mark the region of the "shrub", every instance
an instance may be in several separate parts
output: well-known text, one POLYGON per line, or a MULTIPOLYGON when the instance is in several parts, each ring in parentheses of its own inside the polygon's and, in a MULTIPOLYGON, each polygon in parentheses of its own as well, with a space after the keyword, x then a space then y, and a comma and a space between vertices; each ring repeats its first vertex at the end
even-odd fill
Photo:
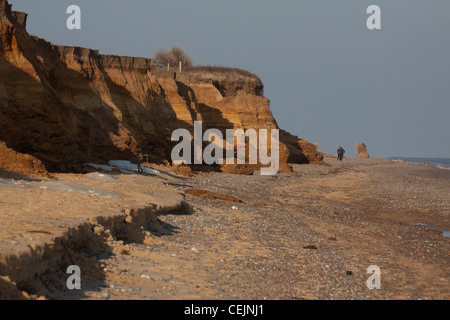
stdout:
POLYGON ((192 67, 194 64, 193 60, 188 52, 183 48, 179 46, 174 46, 168 50, 164 49, 158 49, 155 54, 152 60, 155 64, 162 67, 166 67, 168 63, 172 67, 177 67, 181 60, 183 67, 192 67))

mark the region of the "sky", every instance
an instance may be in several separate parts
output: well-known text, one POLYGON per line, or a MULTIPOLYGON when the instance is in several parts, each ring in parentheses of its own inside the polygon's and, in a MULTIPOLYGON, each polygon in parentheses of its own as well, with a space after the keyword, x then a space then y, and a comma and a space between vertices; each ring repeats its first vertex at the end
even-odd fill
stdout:
POLYGON ((265 85, 264 95, 271 100, 271 110, 280 127, 313 143, 319 143, 319 151, 335 154, 338 147, 342 145, 349 156, 356 156, 354 144, 365 142, 372 157, 450 157, 450 0, 247 0, 130 0, 126 1, 110 0, 9 0, 15 10, 29 13, 28 31, 56 44, 86 47, 99 50, 104 54, 151 57, 157 49, 180 45, 190 53, 196 64, 235 67, 247 70, 258 75, 265 85), (66 13, 68 5, 78 5, 81 10, 81 30, 68 30, 65 24, 70 15, 66 13), (366 12, 369 5, 378 5, 381 10, 381 30, 368 30, 366 22, 370 15, 366 12))

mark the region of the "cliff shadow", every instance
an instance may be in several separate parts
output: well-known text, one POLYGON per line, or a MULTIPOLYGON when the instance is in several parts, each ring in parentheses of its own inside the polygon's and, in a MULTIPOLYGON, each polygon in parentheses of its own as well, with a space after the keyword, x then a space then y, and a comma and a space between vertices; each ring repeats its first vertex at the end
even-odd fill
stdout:
MULTIPOLYGON (((106 274, 102 267, 102 262, 112 257, 113 248, 105 244, 103 237, 95 234, 90 234, 82 242, 86 244, 82 246, 75 246, 71 243, 64 242, 60 239, 55 239, 55 243, 54 247, 59 250, 52 250, 47 246, 44 247, 44 256, 39 255, 37 252, 32 252, 30 256, 23 255, 22 261, 16 261, 19 263, 24 263, 28 260, 32 261, 28 268, 34 269, 33 264, 39 261, 48 268, 44 271, 37 272, 32 276, 24 280, 16 281, 17 290, 23 291, 33 298, 43 297, 50 300, 79 300, 89 298, 94 292, 100 292, 108 287, 106 280, 106 274), (76 266, 80 268, 80 274, 81 289, 68 289, 68 283, 74 283, 69 279, 73 273, 67 273, 68 266, 76 266), (101 244, 102 248, 96 247, 101 244)), ((14 281, 15 276, 10 274, 10 278, 14 281)))
POLYGON ((298 164, 308 164, 315 163, 322 164, 323 154, 318 151, 316 146, 303 139, 291 134, 284 130, 280 129, 280 142, 284 144, 288 148, 287 163, 298 164))
POLYGON ((0 178, 7 179, 21 180, 31 182, 41 182, 43 178, 39 178, 31 176, 21 173, 17 172, 7 171, 1 168, 0 169, 0 178))
POLYGON ((6 74, 1 78, 8 94, 0 106, 2 114, 0 118, 0 138, 6 142, 7 146, 19 152, 33 155, 44 163, 50 172, 58 172, 77 171, 86 162, 95 162, 107 159, 107 154, 122 154, 125 152, 117 148, 109 136, 108 129, 113 129, 116 133, 118 125, 110 119, 111 127, 107 129, 100 120, 95 118, 86 110, 82 110, 72 105, 63 102, 54 88, 44 78, 35 78, 12 64, 0 54, 0 69, 6 74))
MULTIPOLYGON (((209 129, 217 129, 221 131, 224 141, 226 138, 226 130, 229 129, 233 130, 235 125, 225 118, 222 111, 216 108, 207 105, 203 103, 199 103, 198 108, 203 120, 203 133, 209 129)), ((196 171, 211 172, 222 172, 223 166, 218 164, 208 165, 204 163, 201 165, 191 165, 192 170, 196 171)), ((211 142, 203 142, 203 151, 211 142)), ((224 151, 223 158, 225 158, 225 146, 223 149, 224 151)), ((212 155, 215 156, 214 152, 212 155)))
MULTIPOLYGON (((196 96, 194 91, 190 87, 183 83, 175 80, 177 86, 178 92, 178 93, 184 100, 189 109, 189 112, 191 116, 192 121, 195 121, 197 119, 197 115, 196 111, 198 110, 199 113, 199 104, 196 96), (193 110, 191 107, 193 103, 195 105, 197 110, 193 110)), ((180 120, 178 120, 178 126, 181 127, 185 127, 191 132, 193 132, 193 128, 194 129, 192 125, 180 120)))
MULTIPOLYGON (((115 106, 119 109, 123 116, 121 125, 129 131, 136 142, 135 150, 139 150, 148 155, 151 162, 157 163, 161 163, 165 160, 170 159, 170 152, 172 148, 170 141, 171 132, 177 127, 175 125, 177 118, 176 114, 172 107, 165 97, 165 93, 162 89, 162 95, 155 98, 161 98, 162 107, 164 112, 158 113, 161 106, 155 107, 158 102, 144 104, 133 97, 132 93, 125 87, 115 83, 104 69, 100 68, 106 83, 111 93, 111 98, 115 106), (153 126, 153 130, 144 130, 149 126, 153 126)), ((147 92, 147 100, 154 100, 155 96, 153 92, 147 92)))

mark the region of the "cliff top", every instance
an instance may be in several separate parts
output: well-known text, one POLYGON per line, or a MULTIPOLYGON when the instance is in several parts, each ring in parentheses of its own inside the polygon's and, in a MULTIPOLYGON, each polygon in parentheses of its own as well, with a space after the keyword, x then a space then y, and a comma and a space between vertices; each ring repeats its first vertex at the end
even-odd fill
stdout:
MULTIPOLYGON (((177 73, 175 78, 179 81, 186 83, 203 83, 201 82, 213 83, 222 92, 223 96, 232 96, 241 91, 257 95, 262 96, 264 87, 262 82, 258 76, 248 71, 236 68, 212 66, 197 66, 195 67, 185 68, 181 74, 177 73)), ((51 51, 61 55, 74 53, 81 59, 88 59, 92 54, 96 55, 101 59, 101 63, 110 67, 121 66, 125 65, 133 69, 150 70, 161 76, 167 76, 172 77, 175 75, 172 71, 167 74, 158 72, 151 67, 151 59, 142 57, 121 56, 113 54, 100 54, 99 50, 95 50, 81 47, 58 45, 37 36, 31 36, 34 40, 39 50, 51 51)), ((7 0, 0 0, 0 15, 4 15, 22 27, 26 28, 27 13, 17 12, 11 10, 12 5, 9 4, 7 0)))
POLYGON ((242 91, 260 96, 263 96, 264 85, 258 76, 245 70, 227 67, 207 66, 198 66, 184 69, 182 73, 176 76, 177 80, 189 84, 203 82, 213 83, 221 92, 225 96, 234 96, 237 92, 242 91))
POLYGON ((262 83, 258 76, 248 71, 242 69, 226 67, 210 66, 197 66, 193 67, 185 68, 184 71, 189 74, 204 78, 206 80, 212 80, 210 79, 220 80, 223 78, 229 79, 231 81, 241 79, 251 80, 262 83))

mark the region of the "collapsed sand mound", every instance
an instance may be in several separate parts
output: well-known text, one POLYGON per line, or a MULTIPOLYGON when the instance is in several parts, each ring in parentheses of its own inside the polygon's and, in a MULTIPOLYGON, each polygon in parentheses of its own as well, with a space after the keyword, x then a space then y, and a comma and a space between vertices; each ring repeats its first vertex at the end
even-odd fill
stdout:
POLYGON ((35 175, 42 176, 49 175, 43 163, 39 160, 32 156, 25 154, 18 153, 11 149, 7 147, 5 142, 0 141, 0 170, 10 172, 23 174, 30 175, 35 175))
POLYGON ((358 159, 369 159, 370 157, 367 151, 367 147, 365 143, 360 143, 362 144, 356 143, 355 146, 357 153, 358 153, 357 156, 358 159))

